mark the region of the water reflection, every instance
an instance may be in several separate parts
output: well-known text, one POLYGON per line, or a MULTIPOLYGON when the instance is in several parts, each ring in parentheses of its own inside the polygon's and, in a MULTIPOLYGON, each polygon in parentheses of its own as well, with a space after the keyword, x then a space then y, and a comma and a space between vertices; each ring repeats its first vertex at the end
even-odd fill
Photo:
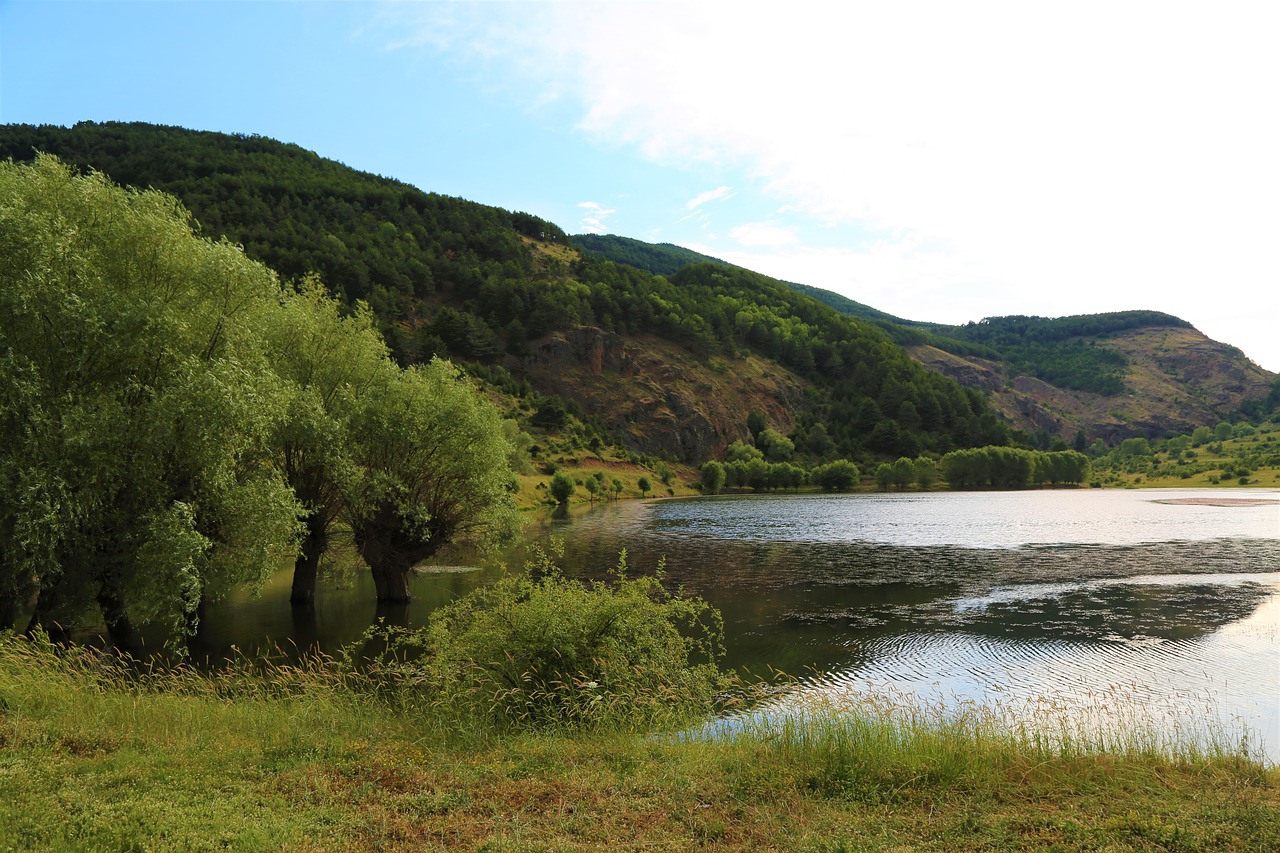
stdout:
POLYGON ((804 677, 809 691, 839 690, 857 696, 897 689, 935 706, 949 702, 999 703, 1003 710, 1044 718, 1047 705, 1081 725, 1122 720, 1206 739, 1210 733, 1252 731, 1271 760, 1280 760, 1277 706, 1280 702, 1280 512, 1275 505, 1226 507, 1158 504, 1169 492, 1042 492, 958 495, 755 497, 634 505, 562 522, 573 571, 593 577, 625 546, 633 566, 652 566, 665 557, 668 580, 712 601, 725 615, 732 664, 760 673, 768 666, 804 677))
MULTIPOLYGON (((1272 760, 1280 760, 1276 715, 1280 681, 1280 506, 1224 507, 1155 503, 1171 497, 1198 497, 1196 490, 1138 492, 1081 490, 1013 493, 764 497, 616 503, 541 517, 530 533, 530 543, 563 537, 566 572, 578 577, 603 578, 625 547, 633 573, 650 571, 664 561, 667 582, 710 600, 724 614, 730 665, 760 674, 775 669, 803 678, 808 691, 858 697, 894 689, 920 698, 1011 702, 1029 715, 1045 701, 1088 720, 1117 695, 1182 726, 1227 722, 1260 730, 1272 760)), ((495 568, 414 575, 412 604, 393 612, 378 611, 368 573, 322 577, 314 610, 289 606, 289 572, 283 572, 255 596, 244 591, 209 609, 196 639, 197 655, 215 658, 266 647, 337 649, 354 641, 378 617, 402 624, 423 625, 432 610, 498 576, 495 568)), ((523 548, 503 556, 510 565, 524 562, 523 548)), ((466 566, 478 562, 462 553, 448 559, 466 566)), ((1247 497, 1275 497, 1277 493, 1249 490, 1247 497)))

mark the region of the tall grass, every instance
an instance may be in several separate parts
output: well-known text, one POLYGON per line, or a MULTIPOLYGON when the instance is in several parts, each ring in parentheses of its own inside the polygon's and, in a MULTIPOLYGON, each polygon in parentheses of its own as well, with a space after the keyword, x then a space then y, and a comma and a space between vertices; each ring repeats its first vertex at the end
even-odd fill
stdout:
POLYGON ((672 738, 599 727, 514 731, 501 720, 432 702, 408 704, 368 690, 367 682, 322 657, 295 664, 243 659, 215 671, 149 667, 98 652, 9 637, 0 639, 0 849, 592 849, 618 847, 836 850, 909 846, 915 849, 1276 849, 1280 844, 1280 774, 1243 757, 1194 751, 1153 755, 1140 737, 1129 747, 1022 733, 976 707, 945 716, 895 700, 810 706, 789 716, 740 718, 732 737, 672 738))

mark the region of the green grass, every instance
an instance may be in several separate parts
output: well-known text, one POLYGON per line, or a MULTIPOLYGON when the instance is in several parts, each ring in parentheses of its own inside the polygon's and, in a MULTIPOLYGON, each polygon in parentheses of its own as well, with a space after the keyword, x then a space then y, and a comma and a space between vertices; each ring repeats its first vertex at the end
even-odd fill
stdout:
POLYGON ((62 652, 23 640, 0 638, 0 850, 418 850, 728 849, 751 850, 1280 850, 1280 772, 1224 751, 1157 751, 1142 738, 1112 739, 1106 749, 1078 739, 1065 744, 1011 732, 978 715, 943 721, 927 714, 870 706, 855 714, 798 716, 785 725, 748 727, 732 740, 690 740, 623 733, 499 735, 479 721, 451 718, 446 710, 381 703, 324 660, 294 667, 242 663, 221 673, 143 672, 88 652, 62 652))

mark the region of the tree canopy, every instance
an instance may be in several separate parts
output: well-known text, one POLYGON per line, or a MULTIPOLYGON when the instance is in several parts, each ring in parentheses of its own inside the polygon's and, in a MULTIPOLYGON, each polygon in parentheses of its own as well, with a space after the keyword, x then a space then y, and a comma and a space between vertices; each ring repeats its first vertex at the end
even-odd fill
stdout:
POLYGON ((98 599, 110 627, 132 619, 179 624, 203 597, 217 596, 235 584, 263 579, 293 544, 298 513, 294 496, 268 463, 272 421, 285 400, 253 324, 280 304, 277 278, 231 245, 194 238, 188 216, 169 196, 120 190, 98 174, 80 178, 51 157, 28 167, 0 163, 0 425, 0 594, 12 604, 38 592, 37 621, 47 620, 75 604, 98 599))
POLYGON ((50 156, 28 165, 0 163, 0 455, 0 628, 13 624, 21 604, 36 596, 33 624, 52 626, 96 601, 114 637, 124 637, 133 622, 159 622, 181 630, 200 604, 244 583, 261 582, 298 550, 300 532, 307 531, 304 555, 319 556, 327 524, 345 511, 372 557, 409 547, 430 553, 452 538, 510 530, 509 446, 496 411, 444 361, 405 371, 392 362, 366 308, 345 311, 313 281, 294 289, 232 244, 196 237, 190 215, 169 195, 121 189, 101 174, 80 175, 50 156), (385 528, 395 532, 389 543, 376 535, 385 528))

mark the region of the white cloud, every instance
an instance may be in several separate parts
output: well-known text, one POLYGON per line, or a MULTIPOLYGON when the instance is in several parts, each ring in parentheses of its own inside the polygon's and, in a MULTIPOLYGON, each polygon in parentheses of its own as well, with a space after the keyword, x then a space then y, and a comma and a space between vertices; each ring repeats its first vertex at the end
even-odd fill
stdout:
POLYGON ((608 229, 604 222, 605 218, 617 212, 613 209, 608 209, 593 201, 580 202, 577 206, 587 212, 580 221, 579 226, 580 230, 585 233, 602 234, 608 233, 608 229))
POLYGON ((732 188, 728 186, 720 186, 718 188, 704 192, 689 200, 686 204, 686 209, 693 211, 698 209, 709 202, 719 200, 724 200, 732 197, 733 193, 732 188))
POLYGON ((732 228, 729 232, 729 236, 739 244, 749 247, 773 247, 784 246, 796 243, 798 239, 796 228, 781 226, 771 223, 748 223, 732 228))
MULTIPOLYGON (((759 192, 832 223, 859 223, 896 244, 928 242, 931 255, 887 264, 876 248, 843 257, 869 293, 887 292, 907 269, 922 305, 968 304, 973 316, 1041 310, 1070 314, 1142 306, 1179 314, 1207 329, 1223 317, 1223 336, 1272 369, 1280 369, 1280 340, 1273 332, 1225 325, 1227 311, 1211 303, 1249 299, 1253 316, 1280 316, 1280 256, 1272 248, 1280 226, 1280 119, 1273 107, 1280 57, 1272 42, 1280 11, 1268 3, 1231 3, 1211 7, 1162 3, 1085 2, 1065 5, 1010 3, 858 3, 842 5, 684 3, 677 18, 646 3, 504 5, 501 17, 478 3, 452 43, 473 59, 498 58, 504 78, 536 89, 536 96, 580 103, 579 129, 608 146, 630 146, 657 163, 743 170, 759 192)), ((786 254, 797 265, 822 254, 786 254)), ((780 277, 803 279, 803 265, 780 277)))

